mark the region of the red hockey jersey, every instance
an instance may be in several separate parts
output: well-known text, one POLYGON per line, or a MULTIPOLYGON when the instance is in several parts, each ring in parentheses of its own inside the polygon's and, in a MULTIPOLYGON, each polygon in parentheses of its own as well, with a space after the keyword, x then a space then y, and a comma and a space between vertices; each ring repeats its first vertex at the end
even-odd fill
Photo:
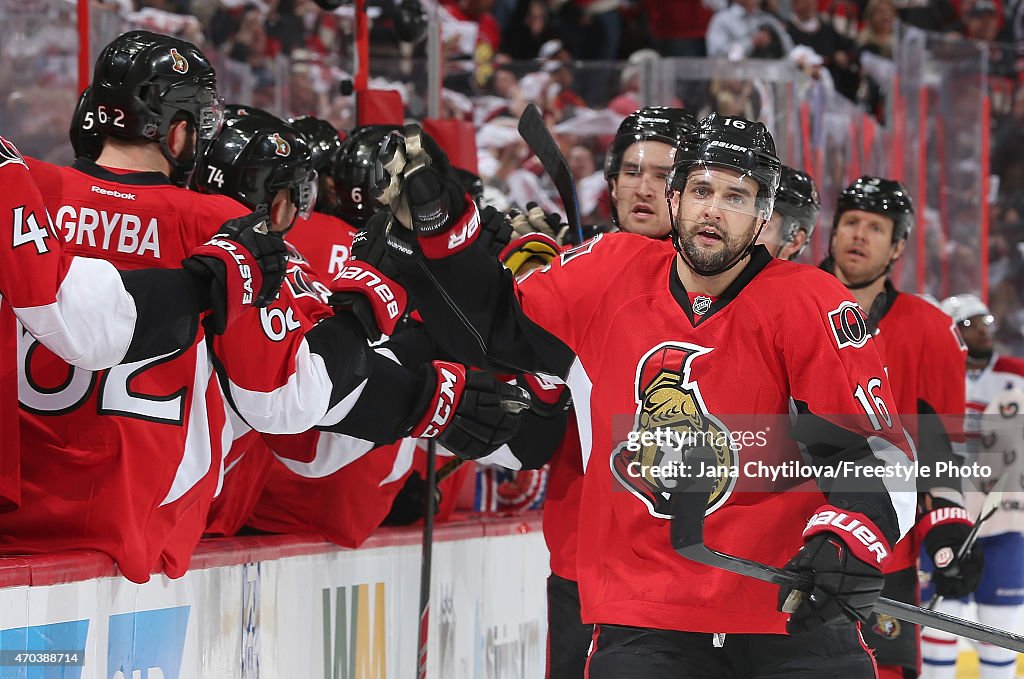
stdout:
MULTIPOLYGON (((856 472, 844 467, 828 496, 833 505, 846 502, 871 517, 891 545, 912 526, 916 498, 911 473, 913 456, 895 412, 884 371, 864 318, 846 290, 832 276, 808 267, 773 260, 763 247, 758 247, 739 276, 695 321, 689 298, 676 272, 677 256, 671 244, 629 234, 610 234, 563 253, 553 266, 532 273, 517 286, 474 246, 458 248, 457 231, 441 237, 458 251, 451 256, 441 243, 422 243, 429 271, 446 295, 416 294, 429 328, 466 363, 483 364, 482 346, 495 364, 560 376, 570 385, 579 426, 585 471, 580 523, 578 571, 583 621, 699 632, 784 633, 786 616, 776 611, 778 587, 683 560, 669 545, 669 483, 658 480, 654 467, 699 474, 672 464, 671 452, 641 436, 644 432, 673 430, 711 442, 720 463, 738 474, 718 474, 705 525, 705 537, 710 547, 780 567, 799 550, 804 523, 826 500, 813 478, 771 478, 758 467, 795 470, 805 456, 822 469, 836 469, 832 457, 842 452, 849 457, 861 481, 848 480, 856 472), (444 297, 449 296, 475 330, 467 333, 444 297), (880 469, 894 478, 865 478, 880 469)), ((403 266, 403 275, 416 276, 416 262, 403 266)))
POLYGON ((551 460, 547 491, 543 512, 542 523, 545 540, 550 554, 550 569, 555 575, 573 581, 577 581, 577 545, 580 517, 580 503, 582 495, 583 475, 578 428, 575 416, 570 415, 562 443, 551 460))
MULTIPOLYGON (((109 553, 127 579, 145 583, 153 569, 163 567, 173 578, 184 574, 194 545, 180 540, 180 552, 163 554, 171 533, 188 529, 182 523, 191 519, 201 532, 208 504, 217 488, 225 444, 231 441, 223 398, 207 349, 207 340, 200 332, 194 344, 181 351, 95 373, 73 367, 31 341, 20 342, 23 464, 23 509, 0 518, 0 546, 4 551, 33 552, 87 548, 109 553)), ((120 268, 177 267, 190 250, 207 240, 225 220, 247 213, 241 205, 225 197, 197 195, 175 187, 160 173, 117 173, 81 160, 72 168, 61 168, 34 161, 31 169, 69 252, 106 258, 120 268)))
POLYGON ((286 238, 304 257, 309 266, 317 275, 329 281, 339 273, 350 256, 352 240, 357 230, 339 218, 319 212, 313 212, 308 220, 298 219, 286 238))
MULTIPOLYGON (((915 295, 898 292, 887 283, 888 303, 874 333, 902 423, 914 441, 921 464, 934 466, 936 461, 949 460, 954 450, 961 455, 965 440, 962 414, 965 409, 965 369, 966 349, 952 320, 936 307, 915 295)), ((913 530, 897 545, 892 558, 886 564, 885 572, 894 572, 915 566, 920 549, 913 530)), ((960 479, 941 481, 932 476, 920 479, 919 486, 923 488, 927 483, 960 491, 960 479)))

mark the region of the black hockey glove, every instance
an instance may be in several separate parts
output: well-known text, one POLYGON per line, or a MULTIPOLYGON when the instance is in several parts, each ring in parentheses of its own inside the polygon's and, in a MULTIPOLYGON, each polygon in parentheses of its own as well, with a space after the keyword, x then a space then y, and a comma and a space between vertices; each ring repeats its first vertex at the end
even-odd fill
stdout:
POLYGON ((490 255, 498 257, 510 241, 513 235, 513 228, 511 213, 503 213, 490 206, 486 206, 480 212, 481 225, 480 230, 479 242, 490 255))
POLYGON ((867 621, 881 593, 884 581, 880 563, 892 553, 877 527, 865 516, 826 505, 815 513, 804 532, 805 543, 794 558, 787 563, 786 569, 813 577, 813 586, 808 592, 782 586, 778 596, 778 610, 792 613, 786 629, 789 634, 805 633, 823 625, 835 625, 867 621), (850 531, 858 531, 856 538, 850 531))
POLYGON ((531 374, 519 374, 516 379, 516 384, 528 393, 530 400, 530 411, 536 415, 547 418, 553 417, 569 408, 571 393, 565 385, 551 382, 544 378, 531 374))
POLYGON ((285 242, 279 233, 269 232, 266 213, 256 212, 225 222, 210 241, 194 249, 182 263, 183 268, 194 276, 199 290, 208 292, 213 313, 204 321, 208 331, 215 334, 223 333, 226 326, 249 307, 266 307, 276 299, 286 273, 288 252, 285 242))
POLYGON ((521 410, 530 407, 529 395, 518 387, 500 382, 487 372, 467 370, 462 365, 443 361, 435 361, 424 368, 428 373, 424 391, 419 400, 420 405, 413 409, 416 420, 406 431, 405 436, 430 438, 434 437, 452 453, 464 459, 477 459, 489 454, 512 438, 518 429, 521 410))
POLYGON ((957 559, 957 555, 973 526, 970 516, 963 507, 949 500, 932 496, 925 496, 925 512, 918 522, 916 529, 923 537, 924 547, 935 565, 932 577, 936 595, 948 598, 960 598, 974 592, 981 580, 984 562, 983 552, 977 541, 962 559, 957 559))
POLYGON ((390 211, 382 210, 371 217, 366 226, 354 236, 352 243, 352 256, 330 285, 332 294, 328 301, 335 310, 352 313, 362 325, 368 339, 375 340, 384 335, 393 335, 396 326, 408 309, 408 295, 398 279, 398 271, 388 256, 385 231, 391 219, 390 211))

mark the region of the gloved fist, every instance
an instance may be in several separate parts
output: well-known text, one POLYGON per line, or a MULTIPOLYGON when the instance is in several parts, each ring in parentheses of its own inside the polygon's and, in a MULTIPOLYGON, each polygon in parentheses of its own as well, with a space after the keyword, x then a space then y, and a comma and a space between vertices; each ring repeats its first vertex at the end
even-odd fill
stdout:
POLYGON ((557 213, 545 213, 536 202, 529 202, 526 207, 527 209, 525 214, 513 208, 509 213, 511 218, 513 229, 516 236, 524 236, 534 233, 541 233, 554 239, 560 246, 565 244, 565 237, 569 229, 569 225, 562 222, 561 216, 557 213))
POLYGON ((352 255, 330 285, 332 293, 328 302, 335 310, 352 313, 362 325, 368 339, 372 341, 384 335, 393 335, 396 325, 408 310, 408 296, 404 288, 397 280, 397 269, 387 255, 386 230, 392 216, 386 211, 380 211, 369 220, 366 226, 352 238, 352 255))
POLYGON ((512 213, 503 213, 491 206, 486 206, 480 212, 480 231, 479 242, 491 256, 498 257, 509 243, 513 236, 512 213))
POLYGON ((930 509, 919 520, 916 528, 923 536, 923 543, 935 566, 932 577, 936 595, 949 598, 960 598, 974 592, 980 582, 984 564, 983 552, 977 541, 960 560, 957 555, 972 529, 973 523, 967 511, 961 506, 949 500, 927 495, 926 503, 930 509))
POLYGON ((268 231, 268 218, 262 211, 226 221, 210 241, 194 249, 182 263, 183 268, 192 274, 201 288, 208 288, 213 311, 206 321, 207 329, 214 334, 223 333, 226 326, 249 307, 266 307, 276 299, 287 271, 288 250, 281 235, 268 231))
POLYGON ((375 158, 372 193, 377 200, 390 206, 398 222, 418 235, 428 237, 441 234, 451 229, 467 208, 466 194, 457 176, 450 166, 446 155, 417 124, 405 125, 404 136, 394 133, 385 138, 375 158))
POLYGON ((805 633, 823 625, 833 625, 866 621, 881 594, 884 581, 880 567, 891 551, 877 527, 864 515, 825 505, 815 513, 804 532, 805 544, 784 568, 813 578, 813 585, 808 591, 782 586, 778 596, 778 610, 792 613, 786 629, 789 634, 805 633))
POLYGON ((514 436, 519 427, 519 413, 530 406, 530 396, 521 388, 501 382, 488 373, 481 371, 467 371, 463 365, 442 361, 435 361, 427 367, 428 378, 421 402, 424 407, 413 409, 420 415, 405 435, 412 437, 434 437, 454 454, 464 459, 477 459, 491 453, 514 436))

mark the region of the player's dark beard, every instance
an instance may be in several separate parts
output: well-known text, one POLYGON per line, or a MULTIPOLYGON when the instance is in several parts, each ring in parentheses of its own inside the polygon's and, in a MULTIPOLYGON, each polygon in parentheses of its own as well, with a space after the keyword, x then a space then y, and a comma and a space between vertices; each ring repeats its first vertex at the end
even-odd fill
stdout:
POLYGON ((695 222, 689 230, 681 226, 680 242, 686 257, 694 268, 705 271, 716 271, 735 261, 750 242, 750 233, 746 234, 742 237, 731 238, 715 225, 709 222, 695 222), (698 247, 695 243, 695 239, 700 230, 706 227, 713 229, 722 239, 723 247, 715 252, 709 252, 698 247))
POLYGON ((969 358, 979 361, 983 361, 988 362, 991 358, 994 352, 994 349, 977 349, 973 348, 968 345, 968 349, 967 353, 969 358))

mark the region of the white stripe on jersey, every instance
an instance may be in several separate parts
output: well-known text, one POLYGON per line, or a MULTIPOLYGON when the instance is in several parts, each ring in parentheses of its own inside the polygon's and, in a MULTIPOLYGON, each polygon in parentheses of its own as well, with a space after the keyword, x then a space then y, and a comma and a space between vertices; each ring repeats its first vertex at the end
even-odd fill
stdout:
POLYGON ((581 445, 582 463, 583 470, 586 471, 592 451, 593 441, 591 409, 591 403, 593 384, 581 362, 578 356, 576 356, 569 370, 565 381, 570 390, 576 414, 581 445))

